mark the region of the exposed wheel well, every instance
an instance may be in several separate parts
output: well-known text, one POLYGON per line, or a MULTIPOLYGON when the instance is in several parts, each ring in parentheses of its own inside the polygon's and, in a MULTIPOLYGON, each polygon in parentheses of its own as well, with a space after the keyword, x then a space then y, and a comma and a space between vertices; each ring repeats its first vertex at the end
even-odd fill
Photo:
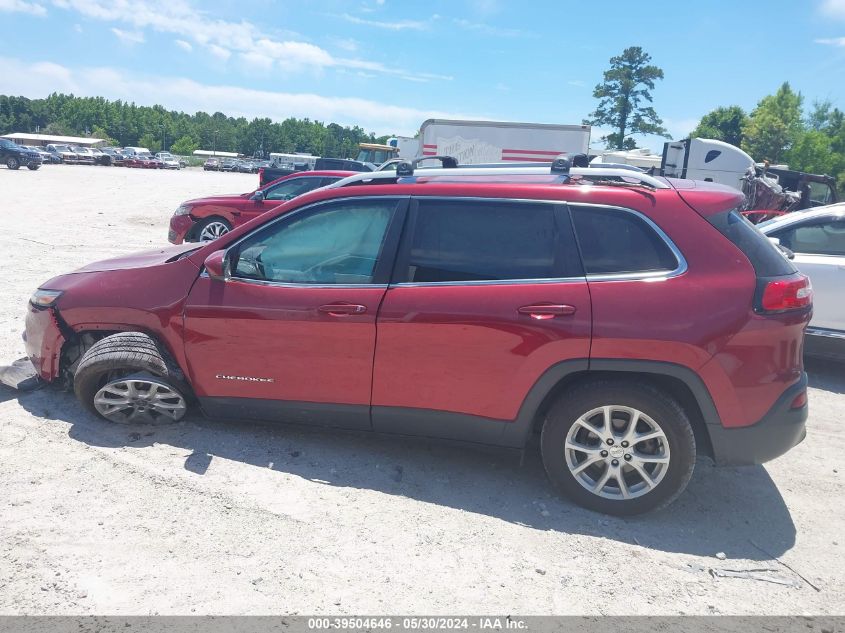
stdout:
POLYGON ((693 393, 683 380, 672 376, 646 372, 604 371, 586 370, 572 373, 562 378, 547 394, 538 408, 532 426, 532 433, 539 433, 543 422, 552 404, 568 390, 577 385, 599 380, 629 380, 648 384, 674 398, 687 414, 692 424, 698 453, 713 458, 712 446, 701 409, 693 393))
MULTIPOLYGON (((62 348, 60 358, 60 378, 65 388, 72 389, 75 369, 81 359, 94 343, 108 336, 129 330, 84 330, 74 333, 74 337, 67 339, 62 348)), ((156 342, 165 361, 173 370, 173 376, 178 382, 184 393, 193 397, 193 390, 185 377, 185 373, 171 353, 158 337, 151 333, 138 330, 149 336, 156 342)))

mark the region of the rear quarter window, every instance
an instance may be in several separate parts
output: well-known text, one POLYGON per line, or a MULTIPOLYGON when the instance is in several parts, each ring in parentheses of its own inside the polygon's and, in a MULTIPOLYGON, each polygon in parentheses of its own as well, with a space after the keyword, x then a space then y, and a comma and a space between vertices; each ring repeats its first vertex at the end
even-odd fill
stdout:
POLYGON ((666 272, 677 270, 680 262, 666 242, 650 224, 636 214, 622 209, 571 206, 572 218, 586 274, 620 274, 666 272))
POLYGON ((758 277, 770 277, 790 275, 798 272, 795 267, 772 242, 738 211, 734 209, 726 212, 707 217, 708 221, 748 257, 758 277))

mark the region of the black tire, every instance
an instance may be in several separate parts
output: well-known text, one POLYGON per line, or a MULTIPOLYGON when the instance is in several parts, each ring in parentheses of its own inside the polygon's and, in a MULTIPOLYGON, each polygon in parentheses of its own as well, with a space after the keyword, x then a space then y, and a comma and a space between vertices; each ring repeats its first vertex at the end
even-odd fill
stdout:
MULTIPOLYGON (((579 505, 598 512, 621 516, 635 515, 660 509, 674 501, 686 488, 695 466, 696 448, 693 432, 688 416, 675 400, 647 384, 618 380, 602 380, 579 385, 563 393, 550 410, 543 426, 541 437, 541 452, 547 475, 556 488, 579 505), (565 445, 568 434, 579 418, 587 413, 603 406, 617 406, 630 407, 643 413, 659 425, 668 443, 670 459, 664 475, 654 488, 638 497, 627 499, 602 497, 588 490, 576 479, 567 463, 565 445)), ((600 462, 595 468, 604 468, 604 463, 600 462)))
POLYGON ((18 159, 12 156, 9 156, 6 161, 6 165, 9 169, 14 170, 18 170, 20 166, 18 159))
POLYGON ((28 169, 33 171, 37 170, 42 166, 39 164, 30 164, 26 166, 28 167, 28 169))
POLYGON ((218 216, 212 216, 197 223, 190 233, 191 237, 191 241, 200 242, 202 233, 209 225, 218 223, 225 226, 227 232, 232 230, 232 224, 223 218, 218 216))
POLYGON ((125 332, 107 336, 90 347, 79 362, 74 375, 74 393, 85 407, 94 414, 101 417, 94 404, 94 396, 105 383, 116 378, 146 372, 167 382, 170 386, 184 395, 187 391, 184 385, 184 379, 179 370, 165 360, 166 355, 152 338, 146 334, 135 332, 125 332))

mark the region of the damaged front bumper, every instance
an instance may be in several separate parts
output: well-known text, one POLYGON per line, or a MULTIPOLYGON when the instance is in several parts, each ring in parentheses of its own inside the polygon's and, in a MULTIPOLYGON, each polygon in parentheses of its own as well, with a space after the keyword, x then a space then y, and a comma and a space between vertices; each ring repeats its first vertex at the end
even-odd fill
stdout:
POLYGON ((35 367, 28 358, 22 358, 7 366, 0 366, 0 384, 2 384, 21 391, 31 391, 46 385, 46 381, 41 378, 36 371, 35 367))
POLYGON ((19 390, 27 391, 35 389, 58 378, 60 357, 65 340, 55 307, 51 306, 44 307, 34 305, 31 301, 27 307, 23 340, 27 357, 19 359, 7 366, 0 366, 0 383, 19 390))

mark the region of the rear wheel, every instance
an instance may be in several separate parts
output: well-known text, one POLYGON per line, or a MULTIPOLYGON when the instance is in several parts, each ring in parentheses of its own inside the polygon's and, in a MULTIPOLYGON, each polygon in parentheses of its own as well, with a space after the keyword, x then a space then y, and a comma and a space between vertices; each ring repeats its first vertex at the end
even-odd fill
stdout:
POLYGON ((218 217, 211 217, 204 220, 198 224, 194 232, 195 240, 202 242, 206 242, 214 240, 218 238, 232 230, 232 225, 225 219, 218 217))
POLYGON ((187 402, 178 372, 166 362, 160 349, 152 338, 142 333, 118 333, 102 339, 89 348, 80 361, 74 375, 74 390, 77 397, 88 410, 112 422, 123 423, 161 424, 178 421, 187 412, 187 402))
POLYGON ((686 414, 676 401, 646 384, 611 381, 584 384, 565 393, 551 409, 543 427, 541 445, 544 466, 551 481, 564 493, 580 505, 596 511, 617 515, 632 515, 659 509, 669 504, 683 492, 693 472, 696 450, 692 427, 686 414))
POLYGON ((17 158, 9 156, 6 161, 6 165, 9 169, 14 170, 19 170, 20 164, 17 158))

